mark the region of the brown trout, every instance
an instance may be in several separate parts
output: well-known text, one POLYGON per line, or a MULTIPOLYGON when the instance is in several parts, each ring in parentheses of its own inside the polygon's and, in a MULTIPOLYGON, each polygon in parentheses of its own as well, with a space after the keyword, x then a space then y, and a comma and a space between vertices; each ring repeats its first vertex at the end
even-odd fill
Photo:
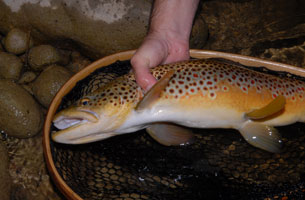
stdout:
POLYGON ((203 60, 194 60, 158 66, 151 71, 158 81, 145 95, 141 89, 136 83, 133 73, 129 73, 114 80, 80 99, 73 105, 55 115, 53 123, 60 130, 52 134, 53 140, 60 143, 77 144, 92 142, 146 128, 147 132, 157 141, 165 145, 179 145, 192 141, 193 135, 187 127, 198 128, 232 128, 238 130, 247 142, 259 148, 272 152, 279 152, 282 144, 280 135, 274 126, 281 126, 305 121, 305 83, 291 78, 282 78, 269 74, 259 72, 238 64, 215 59, 207 59, 203 60))

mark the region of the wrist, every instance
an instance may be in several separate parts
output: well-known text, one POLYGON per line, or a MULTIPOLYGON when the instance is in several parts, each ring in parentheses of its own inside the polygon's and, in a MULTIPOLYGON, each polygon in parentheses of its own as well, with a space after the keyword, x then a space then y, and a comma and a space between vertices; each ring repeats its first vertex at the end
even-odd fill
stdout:
POLYGON ((182 41, 188 41, 189 39, 193 21, 199 0, 155 0, 154 7, 152 13, 150 25, 150 29, 149 33, 156 34, 162 34, 172 38, 176 38, 182 41))
POLYGON ((151 31, 147 36, 145 40, 146 40, 146 44, 148 44, 153 45, 158 44, 158 51, 159 57, 162 60, 158 60, 158 63, 151 63, 153 67, 154 66, 157 65, 161 63, 167 63, 174 62, 182 60, 186 60, 189 59, 189 39, 185 37, 180 37, 180 35, 173 31, 167 31, 169 30, 163 31, 151 31), (150 42, 148 41, 154 41, 152 42, 148 43, 150 42))
POLYGON ((158 29, 156 30, 150 30, 146 38, 148 40, 158 40, 162 45, 164 50, 168 52, 172 50, 171 49, 179 47, 180 50, 181 48, 187 50, 189 49, 189 37, 186 36, 180 32, 177 32, 173 30, 165 29, 158 29))

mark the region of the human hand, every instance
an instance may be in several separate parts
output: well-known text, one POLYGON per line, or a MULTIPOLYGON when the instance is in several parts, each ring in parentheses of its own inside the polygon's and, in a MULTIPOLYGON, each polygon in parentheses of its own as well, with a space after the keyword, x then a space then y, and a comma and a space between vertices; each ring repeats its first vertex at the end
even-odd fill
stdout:
POLYGON ((192 22, 196 11, 199 0, 155 0, 151 18, 150 29, 149 33, 144 40, 142 44, 131 59, 131 63, 135 73, 135 77, 137 82, 141 88, 147 91, 157 82, 150 72, 150 68, 154 67, 160 64, 164 64, 189 59, 189 38, 192 26, 192 22))
POLYGON ((135 73, 136 80, 140 87, 147 91, 156 83, 156 79, 152 75, 150 72, 150 68, 154 67, 160 64, 163 64, 180 61, 189 59, 189 42, 174 36, 176 34, 170 34, 162 32, 161 33, 153 32, 147 36, 140 47, 132 58, 131 63, 135 73))

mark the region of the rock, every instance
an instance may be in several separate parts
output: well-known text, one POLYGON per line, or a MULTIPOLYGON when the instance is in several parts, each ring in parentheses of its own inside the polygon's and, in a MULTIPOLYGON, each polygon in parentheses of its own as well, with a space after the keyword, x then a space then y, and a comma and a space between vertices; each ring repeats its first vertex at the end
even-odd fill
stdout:
MULTIPOLYGON (((0 0, 0 7, 1 19, 6 19, 0 21, 0 31, 7 33, 13 27, 21 28, 26 30, 31 29, 31 34, 36 41, 43 43, 53 41, 54 45, 77 47, 82 53, 95 59, 111 54, 126 50, 138 48, 146 35, 148 28, 151 9, 153 1, 151 0, 146 1, 140 0, 119 0, 115 1, 103 0, 98 1, 94 0, 77 1, 61 0, 54 0, 36 1, 32 0, 22 1, 8 1, 0 0)), ((194 31, 192 32, 191 47, 196 48, 202 48, 205 43, 207 35, 207 26, 203 26, 204 22, 201 16, 198 14, 194 24, 194 31)))
POLYGON ((23 73, 21 77, 18 81, 19 84, 26 84, 32 82, 37 76, 34 72, 30 71, 26 71, 28 72, 23 73))
POLYGON ((60 88, 72 75, 72 73, 63 67, 56 65, 52 65, 48 67, 47 67, 38 77, 33 84, 33 92, 35 96, 38 100, 44 107, 48 107, 51 102, 53 98, 60 88))
POLYGON ((3 47, 4 43, 5 38, 1 38, 1 44, 3 47))
POLYGON ((9 80, 0 80, 0 127, 10 136, 20 138, 26 138, 31 137, 38 133, 41 129, 43 124, 43 120, 41 111, 40 107, 29 93, 20 86, 13 82, 9 80))
POLYGON ((10 168, 9 168, 11 177, 14 183, 11 196, 11 200, 36 200, 41 199, 64 200, 58 196, 55 191, 56 190, 52 184, 51 179, 48 174, 43 154, 43 147, 41 143, 43 137, 41 132, 33 137, 26 139, 7 138, 6 142, 8 143, 8 148, 10 159, 10 168))
POLYGON ((281 62, 296 66, 301 67, 301 66, 305 66, 305 41, 302 45, 294 46, 289 48, 273 49, 275 48, 266 49, 264 53, 263 53, 261 57, 272 60, 277 62, 281 62))
POLYGON ((213 50, 221 50, 227 52, 238 53, 242 53, 247 55, 258 56, 270 47, 282 48, 283 47, 290 47, 295 44, 304 42, 304 21, 298 20, 299 16, 304 14, 305 1, 300 2, 296 0, 287 1, 283 0, 279 0, 276 4, 271 0, 232 1, 207 1, 203 3, 203 9, 201 10, 201 14, 209 25, 209 40, 204 47, 213 50), (256 11, 259 6, 261 9, 259 15, 256 11), (221 12, 214 12, 217 10, 221 12), (290 16, 286 18, 285 16, 290 16))
POLYGON ((208 37, 208 27, 205 21, 201 15, 198 15, 197 18, 198 19, 194 21, 193 27, 191 32, 190 41, 190 48, 196 49, 196 48, 200 47, 202 48, 206 42, 208 37))
POLYGON ((11 188, 11 178, 9 174, 9 164, 8 153, 5 145, 0 141, 0 161, 1 159, 0 166, 0 188, 1 200, 10 200, 11 188))
POLYGON ((59 62, 59 65, 65 66, 69 64, 70 63, 72 51, 60 49, 58 49, 58 51, 61 56, 60 55, 61 59, 59 62))
POLYGON ((32 46, 33 46, 33 41, 30 36, 29 33, 27 33, 17 28, 15 28, 11 30, 10 31, 5 38, 4 43, 5 49, 9 52, 15 54, 21 54, 23 53, 32 46))
POLYGON ((72 61, 69 65, 65 66, 71 71, 75 73, 79 72, 81 70, 90 64, 91 64, 91 61, 84 57, 78 52, 74 51, 74 53, 73 51, 71 55, 72 59, 72 61))
POLYGON ((29 94, 34 95, 33 90, 33 84, 31 83, 29 84, 22 84, 21 87, 25 89, 29 94))
POLYGON ((29 64, 33 70, 38 71, 42 71, 47 65, 54 64, 60 62, 61 58, 60 54, 59 53, 55 48, 50 45, 39 45, 41 46, 36 46, 30 49, 28 59, 29 64))
POLYGON ((13 200, 29 200, 33 199, 33 197, 28 190, 21 186, 16 184, 17 185, 13 185, 12 192, 11 196, 13 200))
POLYGON ((13 54, 8 53, 4 52, 0 52, 0 79, 1 77, 3 78, 17 80, 20 76, 20 75, 23 65, 21 61, 18 57, 13 54))
POLYGON ((25 66, 28 66, 28 53, 23 53, 25 54, 19 55, 18 56, 22 62, 22 64, 23 62, 25 66))

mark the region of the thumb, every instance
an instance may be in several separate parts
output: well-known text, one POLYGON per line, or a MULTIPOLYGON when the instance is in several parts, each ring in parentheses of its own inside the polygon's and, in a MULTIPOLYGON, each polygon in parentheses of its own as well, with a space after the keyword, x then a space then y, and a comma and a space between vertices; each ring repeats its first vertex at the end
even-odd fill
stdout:
POLYGON ((149 69, 150 69, 150 63, 148 59, 147 58, 143 58, 139 59, 138 58, 136 54, 131 60, 131 63, 133 67, 135 74, 136 81, 139 86, 145 91, 147 92, 157 81, 151 73, 149 69))

